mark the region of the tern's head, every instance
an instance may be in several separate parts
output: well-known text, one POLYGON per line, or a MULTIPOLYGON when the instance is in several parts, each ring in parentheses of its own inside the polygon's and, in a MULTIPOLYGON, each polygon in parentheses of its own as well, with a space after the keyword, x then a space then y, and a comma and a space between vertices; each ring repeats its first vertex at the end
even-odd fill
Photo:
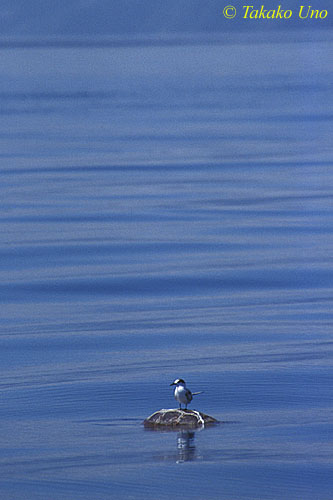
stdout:
POLYGON ((175 385, 184 385, 185 387, 185 381, 182 379, 176 379, 172 384, 171 382, 170 386, 175 385))

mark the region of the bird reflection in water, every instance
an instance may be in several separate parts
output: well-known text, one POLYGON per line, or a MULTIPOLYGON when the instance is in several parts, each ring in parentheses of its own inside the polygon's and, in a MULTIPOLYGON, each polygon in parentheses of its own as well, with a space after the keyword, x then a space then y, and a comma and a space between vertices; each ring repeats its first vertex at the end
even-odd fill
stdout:
POLYGON ((194 443, 195 435, 195 431, 183 430, 178 433, 177 437, 177 441, 178 457, 177 463, 182 463, 187 461, 191 461, 195 460, 196 456, 196 448, 194 443))
POLYGON ((202 458, 200 454, 198 454, 195 444, 195 433, 203 430, 205 426, 194 428, 177 430, 173 428, 166 428, 162 429, 154 427, 147 427, 146 425, 145 430, 148 432, 155 432, 163 434, 168 434, 177 432, 177 451, 172 453, 166 453, 162 451, 160 454, 155 456, 154 459, 158 460, 175 462, 179 464, 186 462, 193 461, 202 458))

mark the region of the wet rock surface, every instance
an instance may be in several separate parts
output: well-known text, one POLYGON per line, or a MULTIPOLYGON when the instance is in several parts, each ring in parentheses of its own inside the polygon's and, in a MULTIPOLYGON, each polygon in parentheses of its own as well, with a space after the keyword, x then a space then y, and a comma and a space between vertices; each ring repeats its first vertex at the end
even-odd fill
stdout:
POLYGON ((218 421, 212 417, 196 410, 174 409, 161 409, 145 419, 143 423, 145 427, 156 428, 175 428, 179 427, 188 428, 195 428, 208 426, 219 423, 218 421))

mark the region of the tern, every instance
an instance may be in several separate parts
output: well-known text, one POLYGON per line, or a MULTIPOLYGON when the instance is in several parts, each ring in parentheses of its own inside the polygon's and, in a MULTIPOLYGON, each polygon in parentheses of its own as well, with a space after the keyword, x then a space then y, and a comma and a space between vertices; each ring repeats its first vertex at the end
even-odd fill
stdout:
POLYGON ((174 395, 175 399, 179 402, 179 408, 182 409, 180 405, 184 404, 186 409, 187 409, 187 405, 192 401, 194 395, 200 394, 203 391, 192 393, 186 386, 186 382, 182 379, 177 379, 172 383, 169 385, 171 386, 175 385, 174 395))

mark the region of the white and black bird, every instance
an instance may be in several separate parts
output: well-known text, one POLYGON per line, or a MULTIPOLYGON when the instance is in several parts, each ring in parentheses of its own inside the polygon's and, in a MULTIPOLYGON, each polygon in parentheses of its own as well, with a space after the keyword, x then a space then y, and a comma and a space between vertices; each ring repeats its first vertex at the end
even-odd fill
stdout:
POLYGON ((177 379, 172 383, 169 385, 171 386, 175 385, 174 395, 175 399, 179 402, 179 407, 181 410, 181 405, 184 404, 186 409, 187 409, 187 405, 192 401, 194 395, 200 394, 202 392, 198 392, 192 393, 186 386, 186 382, 182 379, 177 379))

